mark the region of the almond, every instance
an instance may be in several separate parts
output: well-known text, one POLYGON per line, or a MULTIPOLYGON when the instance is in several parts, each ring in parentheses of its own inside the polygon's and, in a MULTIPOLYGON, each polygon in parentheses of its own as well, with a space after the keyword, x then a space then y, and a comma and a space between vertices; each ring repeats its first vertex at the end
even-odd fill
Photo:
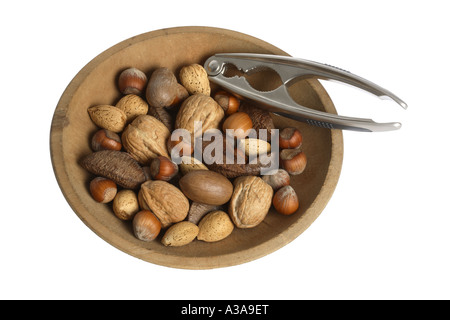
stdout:
POLYGON ((183 67, 180 71, 179 75, 181 83, 191 95, 199 93, 204 94, 209 96, 211 91, 207 72, 201 65, 197 64, 192 64, 183 67))
POLYGON ((199 231, 196 239, 208 242, 212 242, 219 241, 227 237, 233 232, 234 226, 229 216, 226 212, 219 210, 208 213, 200 222, 199 225, 199 231))
POLYGON ((123 131, 126 124, 127 118, 126 114, 121 110, 113 106, 109 105, 99 105, 93 106, 88 108, 88 112, 91 119, 98 127, 112 131, 117 133, 123 131))
POLYGON ((193 241, 197 237, 199 230, 198 226, 191 222, 186 221, 182 221, 175 224, 168 228, 168 229, 164 235, 161 240, 162 244, 166 246, 182 246, 187 244, 193 241))
POLYGON ((271 150, 271 144, 266 141, 260 139, 252 138, 248 138, 246 139, 241 139, 239 142, 239 148, 244 151, 246 155, 250 157, 254 157, 263 154, 268 154, 271 150))
POLYGON ((189 156, 184 156, 182 157, 181 158, 181 162, 179 165, 180 170, 183 175, 187 174, 189 171, 198 170, 209 170, 201 161, 193 157, 189 156))
POLYGON ((126 115, 127 119, 127 123, 132 122, 136 117, 140 115, 147 114, 148 110, 148 106, 147 102, 137 95, 133 94, 129 94, 124 96, 120 99, 116 105, 116 109, 117 108, 123 111, 126 115))

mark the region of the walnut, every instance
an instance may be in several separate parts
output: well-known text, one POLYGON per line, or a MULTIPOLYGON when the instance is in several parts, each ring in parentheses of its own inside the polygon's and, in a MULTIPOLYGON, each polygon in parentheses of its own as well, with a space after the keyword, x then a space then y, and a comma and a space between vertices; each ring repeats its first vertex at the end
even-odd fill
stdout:
POLYGON ((194 125, 196 121, 201 121, 202 129, 202 134, 209 129, 218 129, 220 123, 224 116, 224 111, 216 101, 209 96, 202 94, 194 94, 186 99, 182 104, 176 118, 175 125, 175 129, 185 129, 191 133, 192 137, 194 137, 194 125))
POLYGON ((168 182, 160 180, 156 180, 152 181, 147 181, 142 184, 138 194, 138 199, 140 207, 144 210, 150 210, 155 214, 161 223, 162 227, 165 228, 176 222, 184 220, 188 214, 189 208, 189 201, 178 188, 168 182))
POLYGON ((155 118, 149 115, 140 115, 127 126, 122 134, 122 142, 125 149, 130 155, 140 163, 147 166, 151 160, 159 156, 169 157, 166 145, 166 140, 170 137, 170 132, 164 124, 155 118))
POLYGON ((235 225, 239 228, 251 228, 256 226, 262 222, 266 216, 271 206, 273 193, 272 187, 263 181, 260 177, 252 176, 243 176, 235 179, 234 184, 234 190, 229 205, 229 213, 235 225))

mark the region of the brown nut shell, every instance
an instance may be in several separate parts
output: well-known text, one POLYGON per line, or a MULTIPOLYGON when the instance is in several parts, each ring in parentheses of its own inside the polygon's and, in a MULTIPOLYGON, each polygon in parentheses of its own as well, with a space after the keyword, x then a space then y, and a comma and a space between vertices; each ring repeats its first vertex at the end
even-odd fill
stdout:
POLYGON ((221 205, 226 203, 231 197, 233 190, 233 185, 226 177, 218 173, 208 170, 194 170, 186 173, 179 181, 180 188, 187 197, 193 201, 213 205, 221 205))
POLYGON ((174 223, 184 220, 188 214, 189 208, 189 202, 185 195, 176 187, 168 182, 160 180, 151 181, 151 180, 142 184, 138 194, 138 199, 141 209, 151 210, 157 217, 161 223, 162 227, 165 228, 174 223))
POLYGON ((286 170, 290 175, 297 175, 301 174, 305 170, 307 163, 307 158, 304 152, 300 149, 283 149, 280 153, 280 161, 282 168, 286 170))
POLYGON ((238 111, 240 104, 240 100, 230 93, 222 90, 217 92, 214 96, 214 100, 216 100, 220 106, 224 109, 226 115, 230 115, 238 111))
POLYGON ((290 176, 288 172, 286 170, 282 169, 276 169, 262 176, 263 181, 267 183, 276 191, 282 187, 290 184, 290 176))
POLYGON ((274 194, 273 201, 273 205, 276 211, 284 215, 288 215, 292 214, 298 210, 299 206, 299 202, 298 197, 293 187, 288 185, 281 188, 274 194))
POLYGON ((263 129, 267 130, 267 141, 271 141, 271 132, 275 127, 273 120, 268 111, 264 110, 253 105, 247 102, 241 104, 239 110, 248 114, 251 119, 253 129, 255 129, 258 138, 262 138, 258 130, 263 129))
POLYGON ((299 130, 296 128, 292 127, 289 127, 282 129, 279 134, 279 145, 281 149, 287 149, 298 148, 302 145, 303 137, 299 130))
POLYGON ((198 224, 201 219, 208 213, 212 211, 220 210, 221 208, 220 206, 216 205, 212 205, 196 202, 192 202, 192 203, 189 210, 187 218, 187 221, 191 222, 195 224, 198 224))
POLYGON ((115 182, 109 179, 102 177, 97 177, 90 181, 90 192, 92 196, 97 202, 104 203, 108 203, 112 201, 115 197, 117 193, 117 186, 115 182))
POLYGON ((132 225, 133 227, 133 231, 136 237, 140 240, 149 242, 154 240, 158 236, 160 232, 162 227, 160 222, 157 218, 151 211, 147 210, 141 210, 134 216, 132 225))
POLYGON ((240 176, 260 175, 261 169, 268 165, 262 165, 259 160, 255 163, 241 163, 240 160, 245 159, 245 154, 241 154, 238 158, 238 153, 241 151, 240 148, 236 148, 233 153, 233 158, 231 159, 228 158, 227 150, 229 147, 226 142, 226 138, 223 134, 223 161, 219 162, 215 162, 208 158, 208 155, 204 153, 208 145, 213 142, 204 140, 202 145, 203 151, 204 160, 206 160, 206 167, 210 170, 221 174, 230 179, 240 176))
POLYGON ((183 100, 188 96, 188 92, 182 85, 178 83, 176 77, 173 72, 169 69, 165 67, 161 67, 153 71, 148 82, 146 90, 146 97, 148 102, 150 106, 156 109, 161 109, 165 107, 169 107, 183 100))
POLYGON ((126 114, 127 119, 127 123, 131 122, 138 116, 147 114, 148 110, 148 106, 147 102, 137 95, 133 94, 128 94, 123 97, 117 102, 116 107, 121 110, 126 114))
POLYGON ((181 158, 181 163, 178 165, 180 169, 182 175, 185 175, 187 172, 197 170, 209 170, 202 162, 194 157, 188 156, 184 156, 182 157, 181 158))
POLYGON ((169 157, 167 149, 166 142, 171 133, 164 124, 155 118, 149 115, 140 115, 131 123, 127 126, 122 134, 122 143, 126 151, 141 164, 149 164, 150 160, 159 156, 169 157))
POLYGON ((234 225, 229 216, 226 212, 220 210, 216 211, 209 212, 205 217, 203 217, 199 224, 199 231, 196 239, 208 242, 214 242, 219 241, 224 239, 230 235, 234 229, 234 225))
POLYGON ((168 158, 163 156, 159 156, 151 161, 150 168, 150 174, 152 179, 157 180, 161 180, 168 181, 172 179, 178 172, 178 165, 172 161, 168 158))
POLYGON ((180 81, 181 83, 191 95, 198 93, 204 94, 209 96, 211 92, 207 71, 201 65, 197 64, 191 64, 186 66, 182 67, 179 74, 180 81))
POLYGON ((98 127, 112 131, 117 133, 123 131, 126 124, 127 118, 126 114, 121 110, 114 106, 108 105, 99 105, 93 106, 88 108, 88 112, 91 119, 98 127))
POLYGON ((99 129, 93 136, 91 140, 91 146, 93 151, 108 150, 113 150, 120 151, 122 148, 121 138, 118 134, 106 129, 99 129))
POLYGON ((252 128, 252 121, 248 114, 244 112, 237 112, 228 116, 223 123, 223 132, 239 139, 246 138, 252 128))
POLYGON ((175 125, 175 129, 186 129, 193 137, 194 133, 194 126, 196 121, 200 121, 202 125, 202 134, 209 129, 218 129, 220 123, 224 116, 224 112, 223 110, 214 99, 209 96, 202 94, 194 94, 186 99, 182 104, 176 118, 175 125))
POLYGON ((161 243, 166 246, 183 246, 188 244, 194 240, 197 236, 199 231, 199 227, 195 224, 187 221, 181 221, 169 227, 162 238, 161 243))
POLYGON ((112 180, 119 185, 125 188, 132 189, 136 189, 140 184, 146 180, 146 177, 143 169, 128 153, 114 150, 101 150, 88 155, 81 159, 80 164, 84 169, 97 176, 101 176, 112 180))
POLYGON ((114 198, 113 203, 113 212, 119 219, 124 220, 131 220, 134 216, 139 210, 139 205, 136 193, 132 190, 128 189, 123 189, 118 192, 114 198))
POLYGON ((144 91, 147 84, 147 77, 145 73, 137 68, 132 67, 122 71, 119 76, 118 83, 119 91, 124 94, 128 95, 129 94, 140 94, 144 91))
POLYGON ((272 203, 273 190, 271 186, 264 182, 261 178, 254 176, 243 176, 235 179, 234 184, 234 189, 229 206, 229 213, 235 225, 239 228, 251 228, 256 226, 263 221, 267 214, 272 203))

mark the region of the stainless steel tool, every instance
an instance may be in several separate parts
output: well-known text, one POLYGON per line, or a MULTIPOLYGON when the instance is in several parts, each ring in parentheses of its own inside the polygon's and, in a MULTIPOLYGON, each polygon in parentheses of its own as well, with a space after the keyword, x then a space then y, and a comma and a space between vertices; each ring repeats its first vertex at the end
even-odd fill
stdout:
POLYGON ((288 84, 295 79, 311 77, 342 82, 359 88, 369 92, 381 98, 390 98, 406 110, 407 104, 391 92, 369 81, 347 71, 331 66, 307 60, 278 55, 243 53, 220 53, 212 56, 207 59, 204 65, 209 77, 210 81, 239 96, 258 102, 260 106, 274 113, 313 125, 333 129, 342 129, 360 131, 387 131, 399 129, 402 124, 398 122, 378 123, 370 119, 341 116, 311 109, 296 103, 288 93, 288 84), (270 69, 277 72, 283 84, 272 91, 259 91, 252 87, 244 76, 236 76, 226 77, 225 72, 230 65, 247 74, 259 69, 270 69))

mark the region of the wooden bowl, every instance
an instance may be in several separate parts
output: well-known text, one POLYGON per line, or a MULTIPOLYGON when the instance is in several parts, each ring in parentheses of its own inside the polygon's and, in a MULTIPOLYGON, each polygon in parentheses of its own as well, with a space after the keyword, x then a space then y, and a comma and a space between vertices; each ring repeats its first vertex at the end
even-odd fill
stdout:
MULTIPOLYGON (((111 206, 95 202, 90 195, 88 185, 93 176, 79 166, 80 158, 92 152, 90 148, 90 139, 97 128, 89 118, 87 107, 100 104, 115 104, 121 96, 117 88, 117 81, 120 71, 133 66, 149 74, 156 68, 165 66, 177 73, 182 66, 192 63, 203 64, 207 57, 219 52, 246 52, 288 55, 283 51, 263 41, 244 34, 228 30, 205 27, 181 27, 148 32, 121 42, 97 56, 78 73, 65 90, 55 110, 52 122, 50 140, 51 157, 54 171, 61 190, 73 210, 88 227, 107 242, 126 253, 148 262, 169 267, 188 269, 206 269, 231 266, 251 261, 275 251, 298 237, 318 217, 331 197, 339 178, 343 155, 343 140, 341 131, 319 128, 284 118, 273 117, 277 128, 292 126, 299 128, 303 135, 303 148, 308 158, 307 169, 300 175, 292 177, 291 183, 299 195, 300 209, 290 216, 284 216, 271 209, 264 222, 252 229, 235 229, 229 237, 216 243, 207 243, 197 240, 183 247, 164 247, 158 239, 149 243, 138 240, 133 234, 130 221, 119 220, 113 213, 111 206)), ((294 99, 308 107, 336 114, 333 103, 324 89, 317 80, 304 80, 294 84, 290 91, 294 99)))

